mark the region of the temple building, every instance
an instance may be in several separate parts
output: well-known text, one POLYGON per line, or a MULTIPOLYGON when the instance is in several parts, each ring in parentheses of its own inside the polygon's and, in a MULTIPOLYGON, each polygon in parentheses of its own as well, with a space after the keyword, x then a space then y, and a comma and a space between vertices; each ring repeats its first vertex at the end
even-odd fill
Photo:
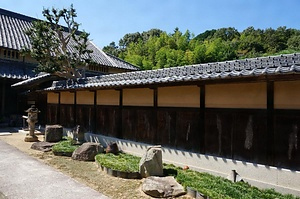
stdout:
MULTIPOLYGON (((39 95, 29 92, 35 90, 34 85, 37 85, 51 83, 51 80, 57 79, 57 77, 46 74, 40 75, 34 72, 34 68, 37 66, 37 62, 29 56, 22 56, 19 51, 24 47, 30 48, 30 42, 28 36, 23 32, 32 26, 32 22, 39 19, 37 19, 6 10, 0 8, 0 97, 0 123, 4 123, 12 125, 19 122, 17 119, 31 104, 35 104, 40 107, 46 107, 46 99, 45 95, 39 95), (17 90, 10 87, 12 85, 31 78, 35 79, 30 81, 36 84, 28 84, 26 89, 17 90)), ((96 64, 89 65, 86 72, 90 76, 140 70, 139 68, 116 57, 105 53, 90 41, 88 43, 88 48, 94 52, 91 55, 92 61, 96 64)), ((45 118, 41 117, 42 122, 46 122, 45 118)), ((47 111, 44 108, 42 112, 47 111)))

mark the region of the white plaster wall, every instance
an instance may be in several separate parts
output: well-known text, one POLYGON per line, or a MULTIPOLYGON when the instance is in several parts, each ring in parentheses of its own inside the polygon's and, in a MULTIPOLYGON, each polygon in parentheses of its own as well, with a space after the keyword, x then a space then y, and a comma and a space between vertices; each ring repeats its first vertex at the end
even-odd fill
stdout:
MULTIPOLYGON (((286 194, 288 193, 300 196, 300 171, 295 171, 262 165, 228 159, 194 153, 166 148, 162 148, 163 156, 163 161, 166 163, 171 163, 180 166, 188 165, 192 169, 203 172, 207 172, 218 176, 227 177, 231 170, 236 170, 239 175, 247 182, 255 186, 262 188, 273 188, 278 191, 286 194)), ((94 134, 90 133, 86 133, 85 136, 86 141, 100 143, 104 146, 111 142, 116 142, 122 151, 139 156, 143 155, 149 145, 141 143, 104 136, 94 134)))
POLYGON ((197 86, 174 86, 172 87, 159 87, 158 90, 158 99, 157 97, 159 107, 195 107, 199 108, 200 106, 200 88, 197 86))
POLYGON ((123 105, 126 106, 153 106, 153 90, 148 88, 136 88, 134 89, 123 89, 123 105))
POLYGON ((254 108, 265 109, 267 106, 267 86, 265 82, 261 83, 241 83, 219 84, 205 85, 205 103, 207 108, 254 108))
POLYGON ((57 103, 59 102, 58 95, 59 97, 58 93, 53 93, 49 92, 48 94, 47 92, 47 103, 59 104, 57 103))
POLYGON ((300 100, 300 81, 280 81, 278 82, 274 82, 274 105, 275 109, 300 109, 300 100))
POLYGON ((119 105, 119 99, 120 91, 114 90, 98 90, 97 93, 97 105, 119 105))
POLYGON ((61 104, 74 104, 74 93, 68 92, 61 92, 61 104))

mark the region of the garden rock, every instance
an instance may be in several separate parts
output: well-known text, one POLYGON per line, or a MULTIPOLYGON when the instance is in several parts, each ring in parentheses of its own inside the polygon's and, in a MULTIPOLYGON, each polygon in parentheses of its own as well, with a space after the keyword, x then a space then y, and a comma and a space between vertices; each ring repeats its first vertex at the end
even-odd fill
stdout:
POLYGON ((95 160, 95 156, 99 153, 102 153, 104 150, 103 146, 99 143, 92 143, 88 142, 83 144, 73 152, 72 157, 72 159, 76 160, 85 161, 93 161, 95 160))
POLYGON ((32 144, 31 149, 37 150, 45 152, 51 151, 52 150, 52 146, 56 143, 42 142, 36 142, 32 144))
POLYGON ((62 140, 63 132, 63 127, 60 125, 46 125, 45 134, 45 141, 48 142, 58 142, 62 140))
POLYGON ((172 198, 185 194, 184 188, 175 180, 173 176, 161 177, 152 176, 145 179, 142 185, 142 188, 143 192, 153 197, 158 198, 172 198))
POLYGON ((108 145, 106 149, 106 153, 111 153, 116 154, 120 152, 118 147, 117 143, 114 142, 109 144, 108 145))
POLYGON ((146 152, 141 159, 139 165, 139 171, 141 175, 141 177, 158 176, 163 176, 163 170, 162 155, 161 146, 151 146, 153 147, 149 147, 146 152))

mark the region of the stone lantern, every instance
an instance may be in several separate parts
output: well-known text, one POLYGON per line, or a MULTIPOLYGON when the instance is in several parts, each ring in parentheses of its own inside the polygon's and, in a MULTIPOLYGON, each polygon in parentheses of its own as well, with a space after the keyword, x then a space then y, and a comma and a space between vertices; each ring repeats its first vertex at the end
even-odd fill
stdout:
POLYGON ((38 121, 38 114, 40 111, 34 106, 36 105, 32 105, 29 109, 24 112, 26 112, 28 113, 28 117, 27 119, 29 130, 29 134, 27 134, 24 141, 27 142, 34 142, 38 141, 38 138, 35 134, 35 125, 38 121))

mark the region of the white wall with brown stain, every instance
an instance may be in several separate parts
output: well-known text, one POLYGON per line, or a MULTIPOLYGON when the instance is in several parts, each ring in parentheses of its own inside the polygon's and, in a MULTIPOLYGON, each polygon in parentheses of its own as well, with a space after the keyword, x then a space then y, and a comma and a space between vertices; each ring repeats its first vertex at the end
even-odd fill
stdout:
POLYGON ((59 102, 59 94, 57 93, 56 93, 51 92, 47 93, 47 103, 52 104, 58 104, 59 102))
POLYGON ((176 86, 172 87, 164 87, 158 88, 158 106, 161 107, 200 107, 200 88, 197 86, 176 86))
POLYGON ((98 90, 97 93, 97 105, 119 105, 120 91, 114 90, 98 90))
POLYGON ((61 92, 61 104, 74 104, 74 95, 76 94, 69 92, 61 92))
POLYGON ((86 91, 79 91, 75 94, 77 95, 76 98, 77 104, 88 105, 93 105, 94 103, 94 92, 86 91))
POLYGON ((145 88, 137 88, 133 89, 124 89, 123 92, 123 105, 126 106, 152 106, 154 105, 153 94, 153 89, 145 88))
POLYGON ((263 109, 267 108, 267 85, 264 81, 263 83, 256 83, 224 84, 206 85, 205 91, 206 93, 206 98, 205 100, 207 108, 263 108, 263 109))
POLYGON ((277 82, 274 82, 274 108, 277 109, 300 109, 300 81, 281 81, 277 82))

